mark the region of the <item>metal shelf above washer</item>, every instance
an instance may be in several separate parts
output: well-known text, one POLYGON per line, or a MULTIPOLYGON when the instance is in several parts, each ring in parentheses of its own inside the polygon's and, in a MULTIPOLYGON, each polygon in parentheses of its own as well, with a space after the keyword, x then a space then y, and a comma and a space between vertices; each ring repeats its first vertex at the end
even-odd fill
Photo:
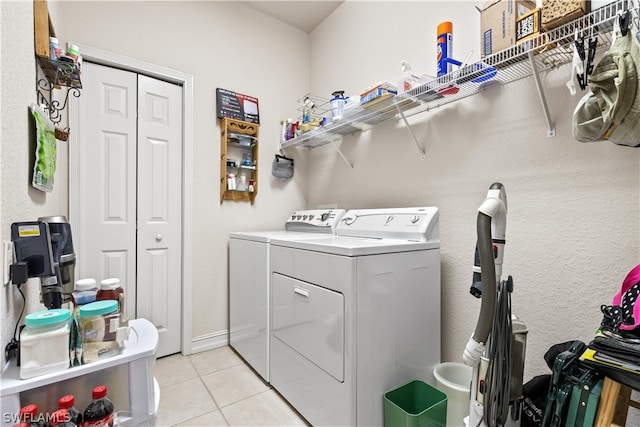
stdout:
POLYGON ((551 137, 555 136, 555 129, 547 104, 539 73, 571 62, 573 57, 573 43, 577 34, 583 36, 596 38, 598 50, 611 45, 611 35, 614 20, 618 14, 631 8, 634 3, 630 0, 617 0, 573 21, 514 46, 485 57, 482 61, 466 66, 393 97, 387 104, 371 108, 356 106, 345 109, 341 119, 307 132, 287 141, 281 141, 281 149, 292 147, 316 148, 341 139, 345 136, 369 129, 381 122, 403 119, 424 160, 424 150, 413 134, 406 118, 468 97, 500 84, 506 84, 533 75, 537 87, 548 128, 547 136, 551 137), (479 76, 484 72, 489 72, 491 68, 497 71, 495 76, 482 82, 477 82, 479 76))

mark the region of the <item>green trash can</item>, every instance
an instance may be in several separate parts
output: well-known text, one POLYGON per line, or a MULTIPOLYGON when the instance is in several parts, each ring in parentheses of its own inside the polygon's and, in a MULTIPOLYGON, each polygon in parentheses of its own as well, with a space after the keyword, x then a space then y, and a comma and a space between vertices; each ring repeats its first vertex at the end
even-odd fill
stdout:
POLYGON ((404 385, 384 394, 384 427, 398 427, 402 426, 411 427, 446 427, 447 402, 447 398, 446 394, 432 386, 420 380, 414 380, 404 385))

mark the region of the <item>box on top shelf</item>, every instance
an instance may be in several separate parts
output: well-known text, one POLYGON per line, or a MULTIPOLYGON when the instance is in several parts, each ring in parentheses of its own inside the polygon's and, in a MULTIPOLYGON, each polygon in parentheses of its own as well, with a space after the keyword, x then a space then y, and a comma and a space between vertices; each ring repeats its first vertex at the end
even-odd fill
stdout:
POLYGON ((590 12, 590 2, 586 0, 542 0, 542 26, 545 31, 547 31, 560 26, 587 14, 590 12))
POLYGON ((481 11, 481 53, 482 57, 489 55, 514 45, 516 41, 516 21, 518 17, 536 8, 536 1, 522 0, 487 0, 483 5, 481 11))
POLYGON ((541 20, 541 8, 536 8, 518 17, 516 21, 516 44, 530 39, 537 36, 542 33, 541 20))
POLYGON ((364 106, 366 104, 370 103, 386 94, 385 98, 389 98, 392 96, 397 94, 397 87, 387 82, 380 82, 372 87, 365 89, 360 95, 360 105, 364 106))

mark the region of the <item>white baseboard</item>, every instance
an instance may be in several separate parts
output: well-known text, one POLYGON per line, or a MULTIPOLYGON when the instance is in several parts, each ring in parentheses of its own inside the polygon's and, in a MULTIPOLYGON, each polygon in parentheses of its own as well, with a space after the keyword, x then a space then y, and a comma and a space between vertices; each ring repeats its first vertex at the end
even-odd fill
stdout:
POLYGON ((191 349, 191 354, 193 354, 226 346, 229 344, 229 334, 227 330, 223 330, 215 333, 203 335, 196 337, 192 338, 191 349))

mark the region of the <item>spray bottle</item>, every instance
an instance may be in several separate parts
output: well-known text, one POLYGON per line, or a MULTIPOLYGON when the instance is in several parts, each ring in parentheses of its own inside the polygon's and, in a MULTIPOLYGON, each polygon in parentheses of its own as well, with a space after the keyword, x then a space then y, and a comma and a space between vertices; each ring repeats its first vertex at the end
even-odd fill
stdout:
POLYGON ((439 24, 437 28, 437 78, 452 71, 450 62, 449 61, 452 57, 453 46, 452 45, 452 31, 453 26, 452 22, 446 21, 439 24))
POLYGON ((401 60, 401 67, 403 74, 402 78, 398 84, 398 93, 406 92, 412 89, 416 85, 419 80, 419 78, 411 74, 411 66, 405 60, 401 60))
POLYGON ((330 103, 332 111, 332 119, 333 121, 341 119, 344 107, 345 99, 344 95, 344 91, 334 91, 332 94, 333 98, 331 98, 330 103))

